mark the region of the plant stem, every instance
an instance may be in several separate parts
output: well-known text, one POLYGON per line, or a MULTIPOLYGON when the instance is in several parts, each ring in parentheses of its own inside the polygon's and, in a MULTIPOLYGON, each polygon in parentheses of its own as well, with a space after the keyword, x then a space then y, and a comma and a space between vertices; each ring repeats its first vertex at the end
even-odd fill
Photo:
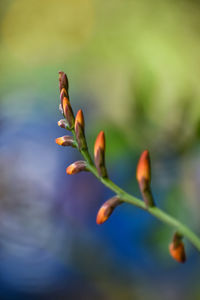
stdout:
MULTIPOLYGON (((128 193, 119 187, 112 181, 109 178, 105 177, 100 177, 97 172, 97 170, 93 162, 89 152, 88 149, 84 150, 79 150, 78 147, 77 148, 80 152, 86 161, 87 163, 87 169, 100 181, 107 187, 120 197, 121 200, 128 203, 136 206, 148 212, 156 218, 160 220, 162 222, 174 228, 177 232, 181 234, 188 239, 195 248, 200 252, 200 238, 191 230, 185 225, 179 221, 174 217, 173 217, 157 207, 156 206, 148 207, 146 205, 143 201, 128 193)), ((76 140, 76 136, 73 128, 72 130, 71 130, 75 140, 76 140)))

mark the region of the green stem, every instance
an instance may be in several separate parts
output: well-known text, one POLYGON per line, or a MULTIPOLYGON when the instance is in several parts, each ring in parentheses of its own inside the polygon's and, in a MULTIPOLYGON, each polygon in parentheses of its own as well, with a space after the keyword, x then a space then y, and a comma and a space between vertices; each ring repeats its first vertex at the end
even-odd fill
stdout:
MULTIPOLYGON (((162 210, 155 206, 149 207, 147 208, 144 202, 136 197, 131 195, 119 187, 112 181, 108 178, 107 177, 103 178, 98 175, 97 170, 87 149, 83 150, 78 149, 86 161, 88 165, 87 166, 88 170, 100 181, 107 187, 120 197, 121 200, 128 203, 136 206, 144 210, 145 210, 158 219, 162 222, 167 224, 172 227, 178 232, 188 239, 195 248, 199 251, 200 251, 200 238, 191 230, 185 225, 173 217, 162 210)), ((72 129, 72 133, 76 141, 76 139, 74 129, 72 129)))

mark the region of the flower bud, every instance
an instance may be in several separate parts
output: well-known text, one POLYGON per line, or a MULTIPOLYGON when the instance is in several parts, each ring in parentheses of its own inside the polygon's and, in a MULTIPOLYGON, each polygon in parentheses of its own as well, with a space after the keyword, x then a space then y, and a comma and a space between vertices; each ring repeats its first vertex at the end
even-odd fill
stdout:
POLYGON ((65 73, 61 71, 59 73, 59 88, 61 93, 61 91, 64 87, 67 92, 68 92, 69 85, 68 83, 68 79, 65 73))
POLYGON ((115 208, 119 205, 123 203, 124 202, 117 197, 119 196, 114 196, 105 202, 100 208, 97 214, 96 221, 97 224, 99 225, 105 222, 110 216, 113 212, 115 208))
POLYGON ((95 163, 99 176, 103 177, 107 177, 107 171, 105 165, 105 136, 103 131, 101 131, 98 135, 95 142, 94 149, 94 157, 95 163))
POLYGON ((77 112, 77 113, 75 121, 75 128, 77 123, 78 125, 78 122, 83 129, 84 129, 85 124, 84 119, 83 113, 81 109, 77 112))
POLYGON ((76 174, 82 171, 87 171, 86 165, 87 167, 87 165, 85 161, 77 161, 73 163, 67 167, 66 172, 67 174, 72 175, 76 174))
POLYGON ((84 118, 82 110, 80 109, 77 113, 75 120, 75 129, 76 137, 78 144, 80 150, 85 149, 87 149, 87 145, 85 137, 84 128, 84 118))
POLYGON ((152 194, 150 184, 151 178, 151 174, 150 159, 149 152, 150 151, 146 150, 141 154, 137 167, 136 176, 139 186, 142 196, 147 207, 153 206, 155 205, 154 202, 152 194))
POLYGON ((75 143, 73 137, 69 136, 61 136, 63 137, 56 138, 55 141, 58 145, 65 146, 70 146, 75 147, 75 143))
POLYGON ((169 251, 172 257, 177 261, 181 263, 184 263, 186 261, 186 257, 185 253, 184 244, 182 241, 182 236, 181 236, 176 233, 175 232, 172 243, 170 243, 169 247, 169 251))
POLYGON ((60 93, 61 106, 63 107, 63 98, 65 97, 69 99, 69 97, 68 93, 65 88, 62 88, 61 92, 60 93))
POLYGON ((150 151, 146 150, 141 154, 139 161, 138 162, 136 174, 136 179, 137 177, 138 182, 142 181, 142 179, 145 179, 149 184, 151 179, 151 174, 150 159, 149 152, 150 151))
POLYGON ((65 119, 62 119, 57 122, 57 123, 59 127, 66 129, 68 129, 68 125, 65 119))
POLYGON ((67 121, 70 128, 72 128, 74 125, 74 116, 72 108, 68 98, 66 97, 64 97, 63 100, 63 113, 67 121))

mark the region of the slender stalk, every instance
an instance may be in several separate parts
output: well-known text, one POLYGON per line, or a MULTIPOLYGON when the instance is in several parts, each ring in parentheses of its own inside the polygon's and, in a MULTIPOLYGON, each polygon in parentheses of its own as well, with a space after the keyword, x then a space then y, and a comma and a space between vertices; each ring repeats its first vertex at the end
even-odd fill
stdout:
MULTIPOLYGON (((176 233, 187 238, 196 249, 200 252, 200 238, 191 230, 185 225, 172 216, 155 206, 149 185, 150 181, 150 160, 148 150, 145 150, 142 154, 139 161, 137 171, 137 179, 144 201, 131 195, 119 187, 107 177, 107 171, 104 163, 105 157, 105 140, 104 133, 102 130, 97 137, 94 148, 95 165, 88 150, 84 130, 84 119, 82 110, 79 110, 75 119, 69 99, 68 90, 68 80, 66 74, 63 72, 59 72, 59 82, 61 105, 61 111, 66 120, 66 124, 60 120, 58 125, 61 127, 71 131, 74 139, 74 145, 80 152, 85 159, 84 168, 91 172, 103 184, 114 192, 119 199, 132 205, 134 205, 146 211, 162 222, 167 224, 175 229, 176 233)), ((170 252, 173 258, 180 262, 185 262, 184 244, 180 244, 181 248, 174 248, 173 243, 170 247, 170 252), (178 249, 179 253, 176 253, 178 249)))
MULTIPOLYGON (((81 150, 80 152, 86 161, 88 170, 100 181, 107 187, 120 197, 121 200, 128 203, 136 206, 146 211, 162 222, 172 227, 178 232, 188 239, 195 248, 200 252, 200 238, 191 230, 185 225, 179 221, 174 217, 173 217, 162 210, 155 206, 147 208, 144 202, 141 200, 123 190, 107 177, 103 178, 98 175, 97 170, 93 162, 89 152, 88 150, 81 150)), ((72 133, 76 141, 76 139, 75 133, 73 129, 72 133)))

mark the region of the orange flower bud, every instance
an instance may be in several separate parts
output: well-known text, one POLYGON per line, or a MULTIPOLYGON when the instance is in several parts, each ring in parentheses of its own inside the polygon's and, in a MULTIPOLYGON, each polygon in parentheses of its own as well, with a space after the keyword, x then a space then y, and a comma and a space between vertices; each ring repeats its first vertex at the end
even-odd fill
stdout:
POLYGON ((69 136, 61 136, 63 137, 56 138, 55 141, 58 145, 65 146, 70 146, 75 147, 75 143, 73 139, 73 137, 69 136))
POLYGON ((98 135, 95 142, 94 149, 94 157, 95 163, 99 176, 106 177, 107 175, 107 171, 105 165, 105 136, 103 131, 101 131, 98 135))
POLYGON ((94 151, 94 155, 96 158, 98 150, 100 149, 104 151, 105 151, 105 136, 103 131, 100 131, 100 132, 97 137, 95 142, 94 151))
POLYGON ((78 122, 82 127, 83 129, 84 127, 84 118, 82 110, 81 109, 77 112, 75 120, 75 129, 77 124, 78 126, 78 122))
POLYGON ((149 151, 148 150, 144 150, 139 159, 137 167, 136 176, 143 199, 147 207, 153 206, 155 205, 152 194, 150 185, 151 177, 151 173, 150 160, 149 151))
POLYGON ((99 225, 105 222, 110 216, 113 212, 115 208, 119 205, 123 203, 122 199, 121 201, 117 196, 115 196, 105 202, 100 208, 97 214, 96 221, 97 224, 99 225))
POLYGON ((87 171, 86 165, 87 166, 85 161, 77 161, 71 164, 71 165, 67 167, 66 172, 67 174, 72 175, 76 174, 82 171, 87 171))
POLYGON ((84 118, 82 110, 80 109, 77 113, 75 120, 75 129, 76 137, 78 144, 80 150, 85 149, 87 149, 87 145, 85 137, 84 128, 84 118))
POLYGON ((174 242, 170 243, 169 247, 169 251, 172 257, 177 261, 181 263, 184 263, 186 261, 186 257, 185 252, 184 245, 182 241, 181 241, 177 244, 179 245, 175 245, 175 243, 174 242))
POLYGON ((72 128, 74 124, 74 116, 73 112, 69 99, 66 97, 64 97, 63 100, 63 113, 65 117, 66 118, 70 128, 72 128))
POLYGON ((69 96, 65 88, 62 88, 61 92, 60 93, 61 106, 63 106, 63 98, 65 97, 69 98, 69 96))
POLYGON ((146 150, 141 154, 139 161, 138 162, 136 174, 136 177, 139 183, 140 182, 142 181, 143 178, 144 180, 150 183, 151 178, 151 174, 150 159, 149 152, 150 151, 146 150))
POLYGON ((68 92, 68 90, 69 86, 67 77, 65 73, 61 71, 59 73, 59 88, 61 93, 61 91, 64 87, 67 92, 68 92))

